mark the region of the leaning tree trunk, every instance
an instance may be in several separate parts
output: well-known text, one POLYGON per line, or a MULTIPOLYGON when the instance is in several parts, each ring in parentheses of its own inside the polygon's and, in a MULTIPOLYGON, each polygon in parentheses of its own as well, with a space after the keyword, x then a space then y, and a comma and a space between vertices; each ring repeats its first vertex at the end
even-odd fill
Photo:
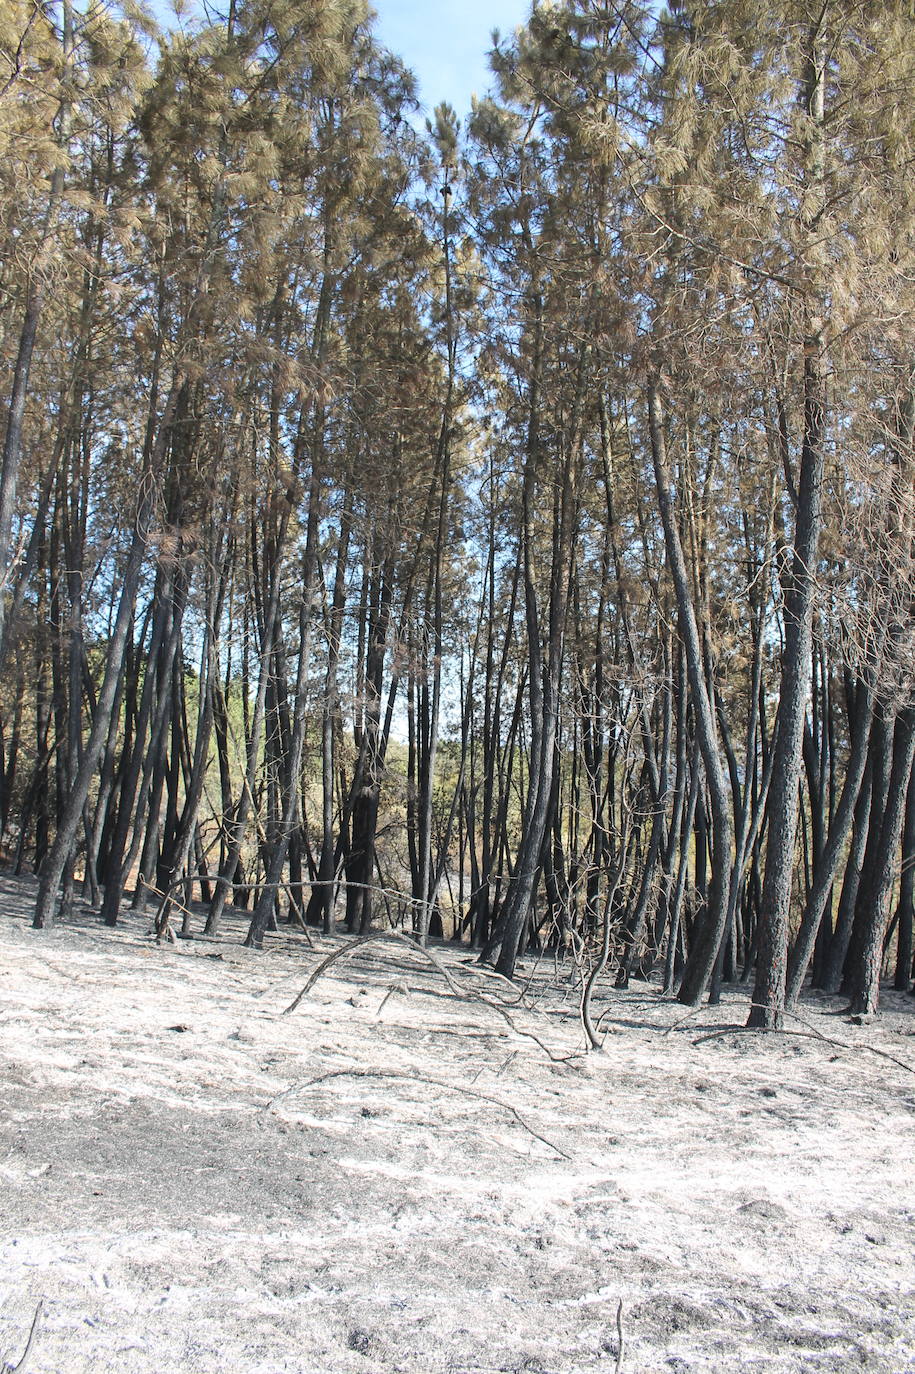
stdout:
MULTIPOLYGON (((813 602, 822 513, 827 391, 825 308, 826 292, 821 281, 813 280, 805 327, 803 377, 804 413, 793 547, 784 598, 785 641, 775 733, 772 782, 770 790, 766 858, 760 918, 757 974, 748 1026, 765 1029, 781 1029, 786 997, 788 930, 798 816, 803 734, 811 666, 813 602)), ((826 15, 826 6, 809 30, 806 70, 801 99, 809 130, 808 164, 800 221, 811 238, 818 234, 824 195, 825 56, 822 29, 826 15)))
POLYGON ((839 802, 830 825, 823 853, 815 869, 813 883, 789 962, 786 995, 787 1006, 793 1005, 799 997, 817 936, 847 842, 866 769, 871 722, 873 717, 873 693, 870 686, 861 681, 858 686, 855 699, 855 719, 853 724, 852 745, 839 802))
POLYGON ((747 1025, 754 1028, 781 1029, 786 999, 788 933, 798 815, 802 748, 812 647, 812 618, 815 569, 821 522, 825 426, 825 378, 821 321, 813 321, 805 344, 805 428, 798 488, 796 523, 789 582, 785 592, 785 640, 779 704, 773 745, 773 767, 769 798, 766 862, 763 886, 756 982, 747 1025))
POLYGON ((869 883, 859 897, 863 919, 860 953, 850 972, 851 1012, 864 1015, 876 1012, 879 1000, 879 984, 883 960, 889 897, 893 886, 902 821, 915 749, 915 708, 908 707, 899 712, 894 733, 893 755, 886 806, 882 819, 879 844, 869 883))
POLYGON ((705 914, 692 946, 678 994, 679 1000, 688 1005, 698 1004, 710 982, 718 952, 727 925, 733 838, 728 786, 720 754, 714 716, 706 682, 700 639, 689 578, 676 518, 668 468, 662 404, 657 379, 650 378, 648 388, 649 429, 655 478, 668 562, 676 596, 679 628, 684 650, 695 715, 695 727, 705 769, 711 801, 713 866, 705 914))

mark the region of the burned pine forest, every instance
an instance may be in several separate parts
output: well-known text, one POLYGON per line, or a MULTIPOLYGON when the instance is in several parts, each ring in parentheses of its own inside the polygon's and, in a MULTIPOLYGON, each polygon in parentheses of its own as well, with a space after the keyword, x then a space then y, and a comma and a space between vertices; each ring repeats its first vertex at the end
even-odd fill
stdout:
POLYGON ((585 1032, 599 1044, 591 1012, 636 978, 691 1007, 741 989, 748 1025, 777 1031, 809 986, 841 995, 854 1016, 876 1013, 882 984, 911 989, 915 876, 915 45, 910 4, 731 0, 563 0, 535 5, 527 24, 494 44, 490 91, 468 110, 419 114, 411 72, 379 43, 363 0, 238 0, 163 29, 134 4, 0 0, 0 710, 2 858, 8 872, 37 875, 33 925, 45 929, 88 910, 114 928, 130 903, 159 941, 217 935, 231 905, 255 951, 276 938, 397 931, 423 945, 449 940, 511 979, 519 959, 552 958, 578 967, 585 1032))

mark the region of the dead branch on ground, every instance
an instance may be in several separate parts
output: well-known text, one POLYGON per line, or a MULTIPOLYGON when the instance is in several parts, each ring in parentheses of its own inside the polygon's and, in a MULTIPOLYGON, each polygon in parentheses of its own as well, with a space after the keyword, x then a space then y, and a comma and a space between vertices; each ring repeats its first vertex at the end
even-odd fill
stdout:
POLYGON ((370 943, 398 943, 420 954, 440 973, 455 996, 461 999, 468 997, 493 1010, 505 1020, 515 1034, 533 1041, 553 1063, 568 1063, 579 1057, 578 1053, 567 1055, 557 1055, 534 1032, 518 1027, 507 1009, 497 1001, 493 1000, 471 987, 461 988, 444 965, 431 951, 410 938, 395 932, 382 932, 359 937, 342 946, 324 958, 312 972, 300 992, 281 1014, 286 1016, 295 1010, 323 973, 338 961, 350 955, 359 948, 370 943))
POLYGON ((27 1363, 37 1332, 40 1321, 43 1314, 43 1299, 38 1300, 25 1348, 21 1358, 15 1365, 7 1361, 4 1362, 0 1374, 26 1374, 27 1363))
POLYGON ((491 1095, 457 1084, 409 1071, 353 1069, 340 1069, 326 1072, 302 1084, 296 1085, 273 1098, 265 1105, 268 1111, 281 1099, 338 1078, 384 1078, 424 1084, 446 1090, 494 1105, 509 1113, 530 1136, 554 1151, 563 1159, 571 1160, 571 1156, 553 1141, 536 1130, 512 1104, 491 1095))
MULTIPOLYGON (((852 1045, 828 1036, 821 1032, 813 1025, 795 1014, 785 1010, 783 1014, 799 1021, 809 1029, 803 1030, 781 1029, 780 1034, 796 1038, 807 1038, 817 1040, 853 1055, 859 1051, 864 1050, 887 1060, 911 1074, 915 1074, 915 1067, 889 1052, 868 1044, 852 1045)), ((734 1025, 716 1030, 697 1038, 693 1043, 698 1045, 725 1035, 739 1033, 748 1030, 752 1032, 756 1028, 734 1025)), ((751 1006, 760 1005, 751 1002, 751 1006)))
POLYGON ((616 1322, 618 1337, 618 1346, 615 1370, 615 1374, 620 1374, 622 1366, 624 1351, 624 1343, 622 1319, 623 1309, 623 1303, 621 1299, 618 1304, 616 1318, 616 1322))

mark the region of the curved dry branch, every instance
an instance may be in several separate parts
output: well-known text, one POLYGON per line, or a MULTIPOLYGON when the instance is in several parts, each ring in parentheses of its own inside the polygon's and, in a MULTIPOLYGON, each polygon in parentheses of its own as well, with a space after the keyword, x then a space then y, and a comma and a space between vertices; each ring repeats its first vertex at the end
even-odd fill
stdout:
POLYGON ((454 995, 459 998, 469 997, 494 1011, 503 1018, 515 1034, 533 1041, 553 1063, 568 1063, 580 1056, 576 1053, 565 1055, 556 1055, 534 1032, 518 1027, 508 1010, 497 1001, 492 1000, 473 988, 461 988, 441 961, 427 948, 422 946, 412 939, 396 932, 384 932, 357 937, 325 957, 312 972, 300 992, 281 1014, 286 1015, 295 1010, 323 973, 340 960, 348 956, 361 947, 370 943, 398 943, 423 956, 443 977, 454 995))
POLYGON ((349 956, 361 947, 371 943, 398 943, 421 954, 441 973, 456 996, 462 995, 460 989, 447 970, 430 952, 411 939, 396 932, 383 932, 357 937, 326 956, 310 974, 304 986, 292 1002, 280 1013, 285 1016, 295 1010, 323 973, 338 961, 349 956))
POLYGON ((408 1071, 387 1070, 339 1069, 322 1074, 279 1095, 267 1104, 268 1111, 281 1098, 339 1078, 383 1078, 421 1083, 449 1091, 494 1105, 509 1113, 530 1136, 548 1147, 565 1160, 571 1160, 571 1156, 552 1140, 536 1130, 512 1104, 493 1096, 462 1085, 408 1071))
POLYGON ((9 1362, 3 1362, 1 1374, 26 1374, 28 1358, 31 1352, 41 1318, 43 1314, 43 1299, 39 1299, 35 1310, 25 1348, 22 1357, 15 1365, 9 1362))
MULTIPOLYGON (((802 1018, 795 1016, 808 1030, 793 1030, 781 1028, 780 1034, 797 1038, 805 1038, 817 1040, 853 1055, 861 1051, 866 1051, 887 1060, 911 1074, 915 1074, 915 1067, 889 1052, 868 1044, 852 1045, 824 1034, 802 1018)), ((699 1037, 693 1043, 697 1045, 725 1035, 759 1028, 742 1026, 727 1026, 699 1037)), ((751 1006, 759 1005, 751 1002, 751 1006)), ((784 1015, 792 1015, 786 1011, 784 1015)))

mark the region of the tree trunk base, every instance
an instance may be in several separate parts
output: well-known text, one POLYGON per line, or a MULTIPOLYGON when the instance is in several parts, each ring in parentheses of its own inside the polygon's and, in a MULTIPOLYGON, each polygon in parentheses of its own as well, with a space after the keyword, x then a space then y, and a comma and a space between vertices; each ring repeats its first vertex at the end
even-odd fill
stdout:
POLYGON ((766 1006, 755 1004, 751 1008, 746 1025, 747 1029, 757 1029, 769 1031, 781 1031, 784 1027, 784 1008, 766 1006))

